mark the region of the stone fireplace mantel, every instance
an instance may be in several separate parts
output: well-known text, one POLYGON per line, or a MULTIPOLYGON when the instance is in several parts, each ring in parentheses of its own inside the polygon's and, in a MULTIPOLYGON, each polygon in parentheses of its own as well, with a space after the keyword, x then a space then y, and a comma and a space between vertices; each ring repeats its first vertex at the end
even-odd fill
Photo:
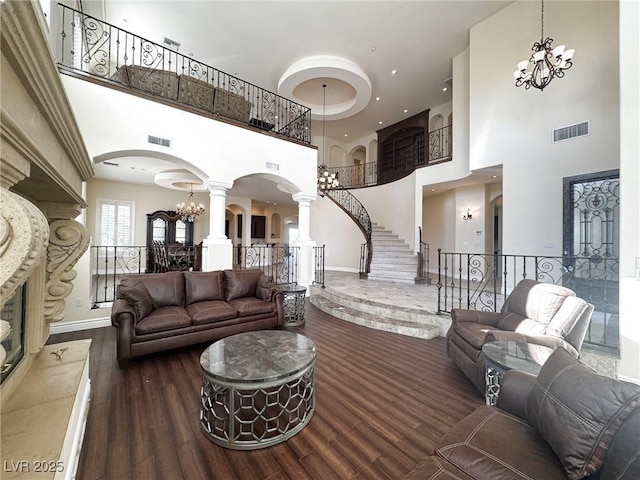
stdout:
POLYGON ((75 264, 88 245, 87 229, 74 219, 86 205, 82 195, 82 184, 93 176, 93 167, 62 83, 48 40, 48 30, 37 0, 0 2, 0 91, 3 101, 0 105, 0 164, 0 308, 19 290, 23 292, 22 327, 22 357, 18 356, 0 387, 1 406, 3 478, 73 478, 77 454, 81 444, 90 390, 88 374, 89 341, 45 346, 51 322, 62 321, 65 300, 71 292, 75 264), (36 461, 53 463, 36 465, 36 461))

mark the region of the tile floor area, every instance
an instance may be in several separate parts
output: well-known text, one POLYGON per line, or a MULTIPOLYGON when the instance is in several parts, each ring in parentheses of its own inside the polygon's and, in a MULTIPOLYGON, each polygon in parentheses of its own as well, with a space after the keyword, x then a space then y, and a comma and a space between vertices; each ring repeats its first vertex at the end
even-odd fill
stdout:
POLYGON ((325 286, 348 295, 370 301, 407 308, 421 310, 431 313, 437 313, 438 291, 436 285, 396 283, 373 280, 360 279, 358 273, 330 271, 325 271, 325 286))

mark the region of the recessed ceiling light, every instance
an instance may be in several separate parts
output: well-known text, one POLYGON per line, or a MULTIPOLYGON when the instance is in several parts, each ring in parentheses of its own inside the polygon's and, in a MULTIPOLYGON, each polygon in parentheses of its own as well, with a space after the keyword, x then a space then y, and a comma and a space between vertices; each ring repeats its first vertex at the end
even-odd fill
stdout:
POLYGON ((432 188, 431 191, 434 192, 437 190, 434 188, 432 188))
POLYGON ((381 97, 376 97, 375 99, 376 101, 380 101, 381 97))
POLYGON ((395 69, 394 69, 391 71, 392 75, 397 75, 398 71, 395 69))
POLYGON ((408 109, 404 109, 404 113, 408 113, 408 109))
POLYGON ((443 87, 442 90, 444 92, 448 91, 448 88, 447 87, 443 87))
POLYGON ((498 175, 493 175, 492 178, 498 178, 498 175))
POLYGON ((371 48, 372 53, 373 52, 376 51, 376 47, 374 46, 372 47, 371 48))
POLYGON ((348 134, 344 134, 344 137, 348 137, 348 134))
POLYGON ((381 124, 384 122, 380 121, 377 123, 381 124))

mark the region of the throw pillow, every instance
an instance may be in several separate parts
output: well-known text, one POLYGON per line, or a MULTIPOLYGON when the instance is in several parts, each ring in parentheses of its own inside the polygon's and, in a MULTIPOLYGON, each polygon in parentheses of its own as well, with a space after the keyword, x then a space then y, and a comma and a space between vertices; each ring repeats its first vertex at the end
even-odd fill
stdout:
POLYGON ((250 269, 246 270, 226 270, 224 271, 226 282, 226 301, 230 301, 238 298, 255 297, 259 279, 263 274, 262 270, 254 269, 250 269))
POLYGON ((151 296, 145 285, 141 281, 129 287, 120 288, 120 294, 135 310, 138 320, 140 320, 148 315, 154 308, 154 304, 151 296))
POLYGON ((640 386, 599 375, 581 363, 564 349, 558 348, 549 358, 543 366, 527 399, 526 408, 528 421, 551 447, 561 462, 569 479, 577 480, 594 474, 602 465, 613 438, 620 426, 636 407, 640 407, 640 386))
POLYGON ((256 297, 266 302, 270 300, 271 294, 271 288, 273 281, 273 277, 271 276, 263 275, 260 279, 256 291, 256 297))

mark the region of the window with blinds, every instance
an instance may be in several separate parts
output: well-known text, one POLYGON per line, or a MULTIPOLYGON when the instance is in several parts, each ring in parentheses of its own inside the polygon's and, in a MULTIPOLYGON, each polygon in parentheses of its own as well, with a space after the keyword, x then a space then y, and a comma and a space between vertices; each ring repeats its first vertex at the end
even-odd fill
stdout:
POLYGON ((133 202, 122 202, 107 200, 98 201, 99 207, 99 214, 98 223, 99 227, 98 238, 100 246, 128 246, 133 245, 133 202))

